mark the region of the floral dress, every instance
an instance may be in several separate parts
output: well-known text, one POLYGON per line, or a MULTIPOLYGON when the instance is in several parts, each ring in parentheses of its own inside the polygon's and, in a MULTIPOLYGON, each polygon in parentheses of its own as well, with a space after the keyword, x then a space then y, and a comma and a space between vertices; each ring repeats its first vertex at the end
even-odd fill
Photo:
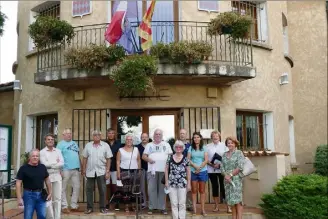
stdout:
MULTIPOLYGON (((234 184, 230 183, 229 183, 224 180, 225 189, 225 193, 227 202, 227 204, 231 206, 242 202, 242 179, 239 174, 237 175, 236 175, 231 178, 234 184)), ((241 170, 242 172, 245 157, 244 156, 241 150, 236 150, 232 153, 230 158, 226 157, 228 152, 225 152, 222 158, 222 164, 221 168, 222 172, 226 175, 229 175, 233 170, 237 168, 241 170)))
POLYGON ((171 165, 169 167, 169 177, 168 175, 169 181, 169 186, 175 188, 186 188, 187 184, 187 169, 185 169, 189 166, 189 162, 188 158, 184 157, 182 158, 180 162, 176 163, 172 156, 169 156, 168 160, 167 161, 167 165, 171 165))

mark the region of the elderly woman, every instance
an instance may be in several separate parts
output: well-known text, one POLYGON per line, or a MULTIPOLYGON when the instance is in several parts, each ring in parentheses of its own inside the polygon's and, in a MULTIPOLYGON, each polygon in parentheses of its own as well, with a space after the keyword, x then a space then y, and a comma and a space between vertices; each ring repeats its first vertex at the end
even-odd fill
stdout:
POLYGON ((148 162, 148 170, 147 174, 148 184, 149 206, 148 214, 152 214, 155 209, 161 210, 163 214, 167 214, 165 199, 166 196, 164 190, 164 185, 161 183, 162 177, 163 179, 167 159, 169 154, 170 155, 173 153, 170 145, 166 142, 162 141, 163 137, 163 132, 159 128, 154 131, 153 139, 154 141, 147 144, 143 154, 142 159, 148 162))
POLYGON ((188 159, 190 160, 191 172, 192 194, 193 210, 193 214, 196 215, 196 210, 197 196, 198 190, 199 188, 201 207, 201 213, 204 217, 205 216, 207 215, 205 211, 205 187, 206 183, 208 180, 207 165, 208 161, 208 155, 207 150, 203 142, 202 136, 199 132, 195 132, 193 135, 192 140, 192 144, 188 151, 188 159))
POLYGON ((225 152, 222 158, 222 165, 221 169, 224 176, 224 181, 225 189, 227 204, 232 207, 232 219, 242 219, 243 210, 242 201, 242 179, 239 174, 242 171, 245 158, 241 150, 236 150, 239 144, 238 140, 234 137, 228 137, 225 142, 226 146, 228 147, 229 151, 225 152))
MULTIPOLYGON (((219 131, 214 130, 211 134, 212 143, 211 143, 207 145, 208 157, 208 173, 212 186, 212 193, 213 199, 215 203, 215 208, 212 210, 215 212, 219 211, 219 190, 220 192, 220 196, 221 202, 225 199, 224 182, 224 177, 221 173, 221 163, 223 154, 227 151, 228 151, 228 149, 225 144, 221 141, 221 135, 219 131)), ((231 212, 231 208, 227 206, 227 212, 231 212)))
POLYGON ((177 140, 173 146, 173 150, 175 151, 175 154, 169 157, 166 164, 165 173, 165 187, 169 189, 170 193, 169 194, 171 204, 172 212, 173 219, 185 219, 186 215, 186 199, 187 191, 191 189, 190 178, 189 160, 183 154, 185 148, 185 144, 181 141, 177 140))
MULTIPOLYGON (((116 162, 117 162, 116 167, 117 165, 117 177, 120 181, 121 179, 121 173, 123 172, 136 170, 141 168, 141 161, 139 152, 138 148, 133 146, 133 136, 131 135, 126 135, 125 140, 125 145, 124 147, 119 149, 117 153, 116 162)), ((127 200, 125 203, 126 205, 125 212, 129 213, 129 203, 127 200)), ((126 197, 130 197, 133 195, 131 194, 125 194, 126 197)), ((130 200, 132 199, 127 199, 130 200)))

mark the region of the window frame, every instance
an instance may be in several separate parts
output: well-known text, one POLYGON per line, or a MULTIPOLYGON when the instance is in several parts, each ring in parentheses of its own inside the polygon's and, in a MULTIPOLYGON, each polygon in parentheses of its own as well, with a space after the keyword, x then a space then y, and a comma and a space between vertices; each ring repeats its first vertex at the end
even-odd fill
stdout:
POLYGON ((55 132, 56 122, 56 120, 58 124, 58 114, 48 114, 44 115, 38 116, 36 118, 36 149, 38 149, 40 150, 44 148, 44 139, 40 138, 42 137, 42 132, 41 134, 42 128, 42 121, 45 120, 51 120, 51 130, 54 130, 51 134, 55 135, 55 147, 56 145, 57 139, 58 137, 55 132))
MULTIPOLYGON (((247 151, 253 148, 256 148, 253 146, 247 147, 246 139, 248 139, 244 137, 247 136, 246 129, 246 121, 245 117, 250 116, 256 116, 257 118, 259 130, 258 132, 259 140, 259 148, 256 150, 264 150, 264 131, 263 126, 264 122, 263 117, 263 113, 261 112, 240 111, 239 111, 237 111, 236 114, 236 120, 238 115, 242 117, 242 137, 243 135, 242 141, 244 142, 240 142, 241 149, 247 151)), ((237 132, 237 123, 236 125, 236 132, 237 132)), ((236 137, 237 137, 237 133, 236 133, 236 137)))
POLYGON ((209 9, 201 8, 200 3, 202 2, 199 0, 197 2, 197 7, 199 11, 214 12, 218 13, 219 11, 219 2, 218 0, 216 1, 211 1, 211 0, 207 2, 215 2, 217 6, 217 7, 216 11, 215 9, 209 9))

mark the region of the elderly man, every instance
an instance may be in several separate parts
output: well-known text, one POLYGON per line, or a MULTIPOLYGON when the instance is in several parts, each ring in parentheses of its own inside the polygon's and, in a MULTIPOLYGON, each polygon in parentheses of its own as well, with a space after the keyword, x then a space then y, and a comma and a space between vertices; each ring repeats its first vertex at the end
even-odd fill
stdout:
POLYGON ((47 212, 47 218, 61 219, 61 201, 62 185, 62 181, 61 170, 64 164, 64 160, 62 154, 60 150, 55 148, 54 145, 54 136, 51 134, 47 134, 45 137, 45 141, 46 147, 40 151, 40 159, 41 163, 45 165, 48 170, 49 174, 49 178, 52 185, 52 205, 53 203, 51 210, 47 212))
POLYGON ((110 170, 111 158, 113 157, 112 152, 109 145, 105 142, 101 141, 101 132, 97 130, 92 131, 93 141, 86 144, 82 154, 83 158, 83 162, 82 175, 87 178, 86 192, 87 198, 87 208, 84 214, 89 214, 93 212, 93 201, 94 189, 95 181, 97 181, 97 185, 99 193, 99 205, 101 213, 107 213, 105 206, 106 181, 110 178, 110 170))
POLYGON ((147 144, 142 157, 148 164, 148 174, 147 172, 148 184, 149 206, 148 214, 152 214, 155 209, 161 210, 163 214, 167 214, 165 199, 166 196, 164 190, 164 186, 161 182, 162 177, 163 179, 167 159, 169 154, 173 154, 171 147, 167 142, 162 141, 163 137, 163 133, 161 129, 155 129, 153 137, 154 141, 147 144))
POLYGON ((51 183, 49 179, 49 174, 45 166, 45 165, 39 163, 39 152, 36 148, 30 152, 29 156, 29 160, 27 164, 23 165, 19 170, 17 174, 16 186, 17 202, 20 207, 24 206, 24 219, 29 219, 33 218, 34 211, 36 211, 37 219, 46 219, 46 201, 51 199, 52 188, 51 187, 51 183), (48 196, 45 201, 41 195, 43 187, 45 182, 47 187, 48 192, 48 196), (21 193, 22 183, 24 188, 23 197, 21 193))
MULTIPOLYGON (((146 203, 147 198, 146 197, 146 183, 147 177, 146 173, 148 169, 148 165, 146 161, 142 160, 141 161, 141 167, 144 171, 143 179, 141 181, 141 190, 143 202, 142 205, 142 209, 146 208, 147 204, 146 203)), ((147 133, 142 133, 141 136, 141 142, 137 147, 139 151, 140 156, 141 158, 143 154, 146 146, 149 142, 149 137, 147 133)))
POLYGON ((77 202, 79 197, 80 187, 80 166, 79 147, 75 141, 72 141, 72 134, 71 129, 67 128, 63 132, 63 140, 58 143, 57 149, 61 150, 62 154, 64 158, 64 165, 62 174, 63 178, 62 193, 62 213, 70 213, 68 206, 66 195, 66 191, 68 183, 71 180, 73 191, 71 198, 71 211, 79 211, 77 202))

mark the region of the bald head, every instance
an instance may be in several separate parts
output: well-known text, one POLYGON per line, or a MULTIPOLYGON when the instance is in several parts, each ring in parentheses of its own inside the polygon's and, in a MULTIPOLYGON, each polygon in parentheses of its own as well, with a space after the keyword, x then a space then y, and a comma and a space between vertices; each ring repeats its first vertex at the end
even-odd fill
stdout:
POLYGON ((180 131, 179 136, 181 141, 185 142, 187 137, 187 131, 184 129, 180 129, 180 131))

